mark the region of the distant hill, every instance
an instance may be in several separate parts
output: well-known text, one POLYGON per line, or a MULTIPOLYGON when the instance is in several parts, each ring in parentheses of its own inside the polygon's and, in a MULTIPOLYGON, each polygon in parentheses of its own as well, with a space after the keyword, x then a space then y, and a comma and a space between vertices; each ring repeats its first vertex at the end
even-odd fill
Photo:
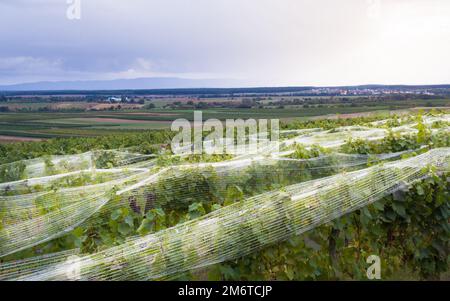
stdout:
POLYGON ((169 77, 156 77, 154 78, 144 78, 128 79, 106 80, 78 81, 62 81, 52 82, 48 81, 44 82, 25 83, 10 85, 0 85, 0 91, 50 91, 73 90, 83 91, 104 90, 125 90, 148 89, 168 89, 191 88, 213 88, 238 87, 244 85, 237 80, 215 79, 189 79, 169 77))
POLYGON ((369 85, 347 86, 280 86, 276 87, 264 86, 253 86, 237 80, 223 79, 189 79, 170 77, 156 77, 154 78, 147 78, 81 81, 67 81, 26 83, 10 85, 0 85, 0 95, 66 95, 70 94, 109 95, 121 95, 125 94, 132 95, 219 95, 242 94, 299 93, 306 95, 334 95, 332 90, 363 90, 367 89, 372 90, 393 90, 397 91, 426 90, 430 89, 450 96, 450 85, 379 85, 373 84, 369 85))

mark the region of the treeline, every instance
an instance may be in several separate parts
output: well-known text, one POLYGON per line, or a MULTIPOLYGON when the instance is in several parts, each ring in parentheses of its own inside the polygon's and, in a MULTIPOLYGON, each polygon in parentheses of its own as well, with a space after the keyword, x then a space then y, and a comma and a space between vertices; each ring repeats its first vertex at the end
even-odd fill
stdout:
MULTIPOLYGON (((262 109, 270 109, 274 108, 283 109, 287 106, 297 106, 303 108, 349 107, 366 107, 389 106, 393 109, 415 106, 437 107, 442 106, 442 102, 433 102, 433 100, 442 99, 436 96, 410 97, 400 95, 396 96, 358 97, 325 97, 321 98, 305 97, 297 97, 293 98, 281 97, 246 97, 240 100, 234 97, 230 97, 226 98, 222 101, 207 101, 196 101, 190 100, 186 102, 177 101, 163 105, 163 109, 194 109, 198 110, 215 108, 244 109, 249 109, 253 108, 262 109)), ((156 107, 151 103, 146 105, 146 109, 151 109, 156 107)), ((450 107, 450 98, 447 103, 450 107)))
MULTIPOLYGON (((166 95, 164 96, 196 95, 204 97, 213 97, 234 95, 261 96, 261 94, 270 95, 275 95, 281 93, 294 95, 296 94, 306 95, 310 94, 311 96, 320 94, 314 93, 309 93, 309 91, 318 89, 325 90, 363 90, 367 89, 378 90, 394 90, 399 92, 409 90, 433 90, 441 94, 450 94, 450 85, 419 85, 415 86, 401 85, 365 85, 363 86, 342 86, 320 87, 309 86, 285 87, 266 87, 244 88, 188 88, 166 89, 136 89, 114 90, 98 90, 94 91, 76 90, 46 91, 0 91, 0 94, 8 96, 17 95, 107 95, 166 95)), ((326 92, 321 94, 328 95, 326 92)))

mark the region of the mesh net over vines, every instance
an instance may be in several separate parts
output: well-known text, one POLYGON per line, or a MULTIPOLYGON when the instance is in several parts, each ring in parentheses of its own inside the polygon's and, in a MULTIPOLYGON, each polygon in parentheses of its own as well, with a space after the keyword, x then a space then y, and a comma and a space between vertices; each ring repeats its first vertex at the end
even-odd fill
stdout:
MULTIPOLYGON (((314 129, 282 132, 279 150, 265 149, 256 154, 236 157, 220 162, 205 162, 164 166, 151 156, 122 151, 98 151, 77 155, 48 157, 0 165, 0 257, 4 257, 63 236, 79 226, 95 222, 98 217, 110 215, 115 209, 126 207, 142 215, 150 208, 184 208, 197 201, 212 203, 229 198, 234 186, 240 196, 235 202, 205 215, 164 230, 142 236, 130 236, 123 244, 88 254, 75 249, 0 264, 0 280, 146 280, 170 278, 179 273, 242 257, 275 243, 304 232, 372 203, 393 192, 402 189, 434 173, 450 172, 450 149, 415 150, 377 155, 351 155, 338 152, 338 148, 350 139, 379 140, 393 132, 402 135, 417 133, 416 124, 412 123, 389 129, 382 127, 383 121, 363 127, 345 127, 332 130, 314 129), (318 157, 307 159, 294 159, 295 148, 299 145, 306 147, 319 146, 330 150, 318 157), (247 183, 242 189, 238 188, 241 183, 247 183)), ((449 115, 424 118, 424 123, 450 122, 449 115)), ((429 130, 432 134, 438 134, 449 130, 446 126, 429 130)))

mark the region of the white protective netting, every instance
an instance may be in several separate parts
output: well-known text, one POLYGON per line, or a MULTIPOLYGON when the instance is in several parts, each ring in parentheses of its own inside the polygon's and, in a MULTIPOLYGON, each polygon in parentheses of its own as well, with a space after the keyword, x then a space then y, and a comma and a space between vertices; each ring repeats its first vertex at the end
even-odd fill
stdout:
MULTIPOLYGON (((308 148, 316 146, 334 150, 351 139, 378 140, 387 136, 390 131, 402 135, 417 133, 416 122, 389 129, 381 127, 384 123, 378 122, 365 127, 361 126, 344 127, 332 130, 315 129, 283 131, 280 136, 288 136, 279 142, 279 152, 268 146, 256 154, 236 156, 232 159, 223 162, 183 164, 161 167, 152 156, 119 151, 96 151, 78 155, 48 157, 0 165, 0 258, 24 250, 69 233, 77 227, 124 205, 143 215, 150 207, 184 208, 194 201, 209 199, 213 203, 222 203, 233 185, 245 184, 250 189, 242 191, 243 199, 205 216, 147 236, 130 238, 125 244, 90 255, 81 255, 80 259, 67 261, 67 256, 77 254, 79 250, 70 250, 44 256, 0 264, 0 279, 49 280, 73 278, 69 273, 75 265, 80 271, 79 278, 84 280, 157 279, 171 276, 181 272, 240 257, 270 244, 300 233, 366 205, 393 191, 429 175, 427 167, 434 166, 438 172, 449 172, 449 148, 436 149, 406 160, 394 161, 413 151, 372 156, 343 154, 331 151, 311 159, 295 159, 288 157, 294 154, 296 144, 308 148), (382 161, 390 162, 367 167, 382 161)), ((429 125, 439 122, 449 122, 449 115, 423 117, 423 123, 429 125)), ((448 131, 448 127, 432 128, 432 135, 448 131)))
POLYGON ((76 269, 75 278, 79 280, 118 280, 129 279, 140 280, 157 279, 244 256, 271 244, 301 233, 367 205, 399 189, 403 189, 416 181, 428 176, 430 172, 427 167, 432 166, 436 172, 450 172, 450 148, 432 150, 412 158, 374 166, 369 168, 288 186, 282 189, 261 194, 222 208, 204 216, 146 236, 130 238, 126 243, 94 254, 82 255, 74 260, 69 260, 60 254, 46 257, 44 261, 40 261, 34 273, 20 274, 19 270, 35 264, 21 261, 0 266, 0 278, 23 280, 71 280, 73 270, 76 269))
MULTIPOLYGON (((197 163, 164 168, 156 172, 144 169, 125 168, 118 175, 116 170, 109 170, 114 180, 92 185, 39 192, 12 195, 0 197, 0 211, 3 226, 0 230, 0 254, 7 255, 29 248, 69 232, 97 213, 106 214, 116 207, 131 206, 132 210, 147 211, 149 206, 183 207, 197 199, 203 201, 207 198, 224 200, 231 184, 239 185, 244 182, 255 192, 262 192, 311 179, 327 176, 340 171, 362 168, 370 161, 397 159, 406 152, 373 156, 340 154, 336 153, 310 159, 273 158, 260 156, 252 159, 242 159, 213 163, 197 163), (122 197, 117 201, 111 201, 117 195, 122 197), (150 198, 153 204, 147 204, 150 198)), ((48 177, 32 180, 35 181, 49 181, 48 177)), ((10 195, 14 188, 9 188, 8 192, 10 195)), ((92 173, 99 173, 98 169, 92 173)))

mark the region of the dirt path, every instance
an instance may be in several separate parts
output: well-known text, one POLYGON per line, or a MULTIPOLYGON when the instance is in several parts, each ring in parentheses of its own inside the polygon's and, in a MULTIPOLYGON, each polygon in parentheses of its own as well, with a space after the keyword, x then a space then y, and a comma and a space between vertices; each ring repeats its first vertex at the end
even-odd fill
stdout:
POLYGON ((166 123, 170 123, 170 121, 164 121, 144 120, 123 119, 117 118, 105 118, 97 117, 95 118, 76 118, 76 120, 83 121, 88 121, 98 123, 107 123, 128 124, 155 124, 160 123, 164 124, 166 123))
POLYGON ((4 143, 23 142, 37 142, 45 140, 43 139, 27 137, 11 136, 0 135, 0 143, 4 143))

